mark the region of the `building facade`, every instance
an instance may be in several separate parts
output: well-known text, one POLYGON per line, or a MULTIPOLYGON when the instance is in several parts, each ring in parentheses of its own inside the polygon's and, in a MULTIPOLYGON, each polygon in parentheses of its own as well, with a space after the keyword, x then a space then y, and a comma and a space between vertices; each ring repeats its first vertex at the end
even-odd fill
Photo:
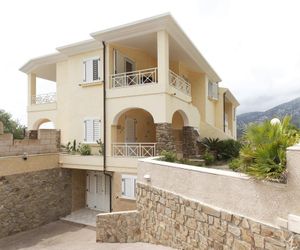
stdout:
POLYGON ((30 60, 21 69, 28 77, 28 129, 37 130, 41 124, 50 121, 61 131, 62 145, 74 141, 91 145, 93 155, 87 156, 60 154, 60 164, 62 168, 72 169, 73 210, 87 207, 104 211, 117 211, 135 208, 135 195, 137 159, 141 157, 149 157, 159 154, 163 149, 176 152, 179 157, 191 157, 197 155, 197 142, 199 138, 212 137, 223 139, 228 138, 236 139, 236 125, 235 110, 239 104, 228 88, 219 87, 220 78, 170 15, 166 14, 91 34, 92 39, 58 48, 57 53, 30 60), (56 92, 41 95, 37 89, 37 83, 39 79, 51 80, 56 87, 56 92), (100 139, 104 146, 104 155, 98 155, 100 139))

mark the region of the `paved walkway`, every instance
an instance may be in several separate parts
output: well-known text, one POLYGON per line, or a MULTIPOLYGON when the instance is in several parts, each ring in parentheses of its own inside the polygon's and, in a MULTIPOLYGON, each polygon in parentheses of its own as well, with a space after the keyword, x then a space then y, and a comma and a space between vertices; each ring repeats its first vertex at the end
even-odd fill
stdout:
POLYGON ((90 226, 96 227, 96 216, 101 212, 96 210, 92 210, 88 208, 84 208, 73 212, 65 217, 61 218, 61 220, 77 223, 90 226))
POLYGON ((7 237, 0 240, 0 249, 3 250, 71 250, 136 250, 171 250, 171 248, 143 243, 114 244, 104 243, 95 243, 95 231, 93 228, 81 225, 59 221, 57 221, 32 230, 7 237))

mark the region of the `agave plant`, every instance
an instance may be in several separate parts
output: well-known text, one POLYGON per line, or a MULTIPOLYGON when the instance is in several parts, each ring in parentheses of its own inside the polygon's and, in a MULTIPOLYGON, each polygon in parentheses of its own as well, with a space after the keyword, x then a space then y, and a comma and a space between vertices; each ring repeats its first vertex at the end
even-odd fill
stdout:
POLYGON ((244 135, 244 145, 240 151, 240 156, 231 163, 231 168, 243 171, 244 172, 259 179, 280 179, 286 170, 286 148, 299 142, 299 131, 290 123, 291 117, 286 116, 280 124, 271 124, 268 120, 261 124, 253 124, 248 127, 244 135))

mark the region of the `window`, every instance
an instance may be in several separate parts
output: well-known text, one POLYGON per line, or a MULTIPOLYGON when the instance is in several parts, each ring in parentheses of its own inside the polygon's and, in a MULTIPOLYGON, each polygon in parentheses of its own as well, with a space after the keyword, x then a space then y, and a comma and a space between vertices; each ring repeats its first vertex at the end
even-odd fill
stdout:
POLYGON ((84 82, 89 83, 101 80, 100 74, 101 70, 100 62, 100 58, 91 58, 83 61, 83 67, 84 71, 83 80, 84 82))
POLYGON ((122 175, 122 195, 124 198, 135 199, 136 195, 136 183, 137 177, 132 175, 122 175))
POLYGON ((210 80, 208 83, 208 97, 214 100, 218 100, 218 83, 212 83, 210 80))
POLYGON ((88 143, 94 143, 98 140, 100 139, 100 122, 102 122, 98 119, 86 119, 84 122, 84 141, 88 143))

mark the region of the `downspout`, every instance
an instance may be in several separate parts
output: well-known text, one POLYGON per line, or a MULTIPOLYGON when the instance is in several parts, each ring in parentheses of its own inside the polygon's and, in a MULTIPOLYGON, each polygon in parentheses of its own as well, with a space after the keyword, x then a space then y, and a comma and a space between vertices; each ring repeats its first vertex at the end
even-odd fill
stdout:
POLYGON ((223 95, 223 131, 226 132, 225 117, 225 104, 226 92, 224 92, 223 95))
POLYGON ((110 186, 109 191, 110 195, 109 200, 109 209, 111 213, 112 211, 112 176, 106 172, 106 80, 106 46, 105 41, 102 41, 103 47, 103 146, 104 144, 103 151, 103 171, 105 176, 109 176, 110 182, 110 186))

